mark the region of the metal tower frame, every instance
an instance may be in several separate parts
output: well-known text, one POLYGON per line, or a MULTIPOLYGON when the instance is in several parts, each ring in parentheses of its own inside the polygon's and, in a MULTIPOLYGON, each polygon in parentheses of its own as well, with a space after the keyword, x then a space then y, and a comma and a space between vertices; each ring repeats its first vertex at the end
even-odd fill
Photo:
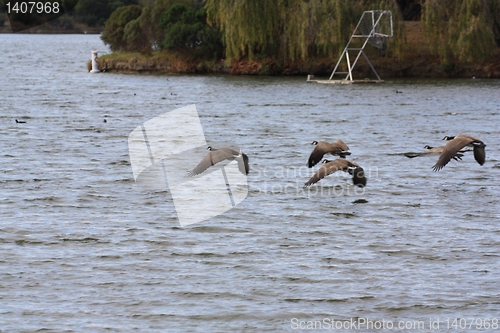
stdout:
POLYGON ((347 74, 344 80, 347 81, 354 82, 352 75, 352 71, 357 63, 362 54, 380 82, 382 81, 363 50, 370 40, 372 38, 389 38, 393 37, 392 11, 388 10, 372 10, 370 11, 365 11, 361 17, 338 61, 329 79, 331 81, 334 75, 339 74, 347 74), (384 15, 389 15, 390 29, 390 34, 385 34, 378 31, 379 25, 384 15), (368 19, 371 20, 371 30, 368 34, 364 34, 360 30, 360 34, 357 34, 358 30, 366 15, 369 15, 368 19), (350 45, 354 38, 364 38, 365 40, 361 48, 352 48, 350 45), (337 70, 344 57, 346 58, 348 72, 337 72, 337 70), (349 51, 359 51, 353 63, 351 65, 349 51))

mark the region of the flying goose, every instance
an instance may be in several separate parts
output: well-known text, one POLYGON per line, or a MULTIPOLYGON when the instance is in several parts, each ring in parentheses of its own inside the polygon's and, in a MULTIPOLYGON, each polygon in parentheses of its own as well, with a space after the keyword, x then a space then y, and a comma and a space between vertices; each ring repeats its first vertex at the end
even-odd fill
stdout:
POLYGON ((352 153, 348 152, 349 148, 342 140, 338 139, 337 141, 333 143, 313 141, 312 144, 316 146, 312 152, 309 158, 308 163, 308 167, 310 168, 319 163, 325 154, 337 155, 343 158, 352 153))
POLYGON ((338 159, 331 161, 327 159, 323 160, 323 164, 317 171, 304 185, 304 187, 310 186, 320 181, 320 180, 333 173, 340 170, 347 172, 353 176, 353 184, 359 186, 364 187, 366 184, 366 178, 364 174, 364 170, 357 164, 355 162, 349 161, 343 158, 338 158, 338 159))
POLYGON ((473 147, 474 157, 477 162, 481 165, 483 165, 485 161, 485 149, 486 145, 480 140, 475 137, 469 135, 461 134, 457 136, 446 136, 442 139, 449 141, 445 146, 437 162, 433 167, 433 171, 438 171, 442 169, 453 157, 465 147, 473 147))
MULTIPOLYGON (((404 153, 405 157, 412 158, 422 156, 440 155, 443 151, 445 147, 445 146, 432 147, 432 146, 427 145, 425 146, 424 147, 425 151, 420 153, 416 153, 412 152, 408 153, 404 153)), ((463 153, 467 152, 472 150, 465 149, 461 149, 452 158, 455 160, 461 160, 461 157, 463 157, 463 153)))
POLYGON ((232 160, 236 159, 238 163, 238 167, 241 173, 247 175, 249 172, 249 168, 248 159, 247 155, 242 152, 233 148, 226 147, 226 148, 215 149, 208 145, 207 149, 209 152, 192 171, 190 171, 188 175, 192 177, 202 173, 210 167, 222 161, 227 160, 232 160))

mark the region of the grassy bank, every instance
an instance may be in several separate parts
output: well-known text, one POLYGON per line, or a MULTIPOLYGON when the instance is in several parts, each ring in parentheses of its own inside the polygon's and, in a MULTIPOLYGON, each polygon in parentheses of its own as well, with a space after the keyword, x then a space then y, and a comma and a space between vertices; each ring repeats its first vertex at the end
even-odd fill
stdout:
POLYGON ((150 73, 171 74, 200 74, 223 73, 228 72, 222 60, 217 61, 213 60, 203 60, 197 59, 188 54, 173 53, 164 51, 158 51, 148 54, 135 53, 125 52, 117 52, 99 57, 98 61, 100 70, 104 70, 108 72, 150 73))
MULTIPOLYGON (((190 59, 179 55, 160 52, 155 52, 149 55, 145 55, 137 53, 125 53, 120 52, 99 57, 99 69, 108 72, 133 73, 178 74, 221 74, 244 75, 301 75, 314 74, 318 76, 329 76, 335 66, 337 59, 315 58, 308 61, 299 61, 283 65, 271 59, 265 59, 257 61, 250 61, 246 60, 236 61, 229 65, 223 60, 213 61, 190 59)), ((483 63, 441 63, 437 57, 425 56, 416 56, 398 59, 385 57, 373 58, 368 57, 381 78, 469 78, 473 77, 480 78, 500 78, 500 60, 483 63)), ((373 78, 373 74, 368 64, 364 60, 360 60, 353 72, 354 78, 361 79, 368 77, 373 78)), ((340 75, 337 79, 343 78, 340 75)))

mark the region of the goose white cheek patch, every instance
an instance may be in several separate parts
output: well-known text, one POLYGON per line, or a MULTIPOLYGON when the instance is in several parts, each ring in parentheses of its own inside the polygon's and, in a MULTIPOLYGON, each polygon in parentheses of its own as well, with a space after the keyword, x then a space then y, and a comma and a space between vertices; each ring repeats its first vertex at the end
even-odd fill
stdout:
POLYGON ((193 169, 206 154, 207 144, 195 104, 165 113, 149 120, 131 132, 128 139, 129 154, 135 182, 144 189, 153 190, 168 190, 171 195, 180 224, 182 226, 198 223, 226 212, 244 200, 248 193, 247 177, 239 172, 237 160, 232 161, 222 167, 210 169, 196 177, 189 177, 188 172, 193 169))

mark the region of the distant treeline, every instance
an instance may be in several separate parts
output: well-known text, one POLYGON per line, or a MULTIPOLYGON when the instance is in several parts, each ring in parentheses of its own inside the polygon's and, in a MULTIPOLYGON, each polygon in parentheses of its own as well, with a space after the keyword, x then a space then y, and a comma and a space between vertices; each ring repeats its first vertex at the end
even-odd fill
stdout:
POLYGON ((217 27, 209 25, 207 17, 207 7, 203 6, 202 1, 184 0, 158 0, 144 6, 138 5, 132 5, 119 8, 111 15, 105 26, 102 39, 114 51, 128 51, 146 53, 156 50, 168 50, 180 52, 188 52, 203 57, 222 57, 224 52, 222 33, 217 27))
MULTIPOLYGON (((113 12, 120 7, 129 5, 138 4, 138 0, 65 0, 63 11, 67 10, 67 14, 49 22, 50 25, 56 29, 63 30, 73 29, 76 24, 82 24, 91 27, 104 27, 105 23, 113 12)), ((31 16, 24 14, 20 11, 11 13, 10 19, 15 20, 17 24, 23 24, 29 27, 33 27, 44 22, 35 21, 40 18, 36 16, 31 16)), ((3 26, 8 19, 3 1, 0 7, 0 26, 3 26)))
POLYGON ((282 63, 324 56, 337 56, 342 50, 364 11, 378 9, 391 10, 393 14, 394 36, 384 53, 389 56, 400 57, 404 49, 405 41, 404 20, 420 20, 431 55, 437 56, 444 62, 460 61, 464 62, 481 61, 498 54, 500 43, 500 1, 496 0, 349 0, 198 0, 157 0, 151 3, 131 5, 117 8, 107 20, 102 38, 114 51, 130 51, 146 53, 156 50, 186 51, 205 58, 222 57, 229 60, 252 59, 272 59, 282 63))

